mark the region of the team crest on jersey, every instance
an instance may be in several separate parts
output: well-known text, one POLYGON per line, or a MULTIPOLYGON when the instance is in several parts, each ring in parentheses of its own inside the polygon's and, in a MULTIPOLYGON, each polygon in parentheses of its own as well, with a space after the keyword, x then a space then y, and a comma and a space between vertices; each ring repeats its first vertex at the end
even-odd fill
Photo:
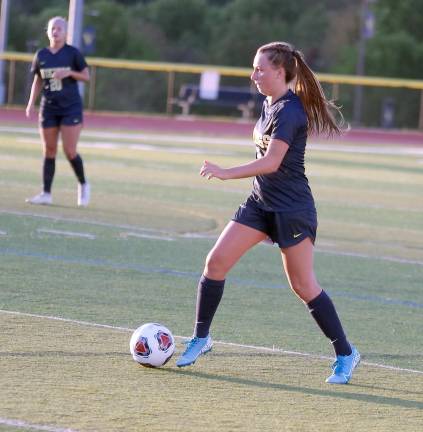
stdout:
POLYGON ((137 342, 135 346, 135 350, 136 354, 142 357, 149 357, 151 353, 151 349, 149 346, 148 341, 146 337, 141 337, 137 342))
POLYGON ((260 157, 264 155, 270 142, 271 138, 271 136, 266 134, 262 135, 259 133, 257 129, 254 129, 253 136, 253 140, 256 146, 256 152, 258 157, 260 157))
POLYGON ((162 351, 167 351, 172 345, 172 339, 170 335, 160 330, 155 335, 156 340, 157 338, 159 349, 162 351))

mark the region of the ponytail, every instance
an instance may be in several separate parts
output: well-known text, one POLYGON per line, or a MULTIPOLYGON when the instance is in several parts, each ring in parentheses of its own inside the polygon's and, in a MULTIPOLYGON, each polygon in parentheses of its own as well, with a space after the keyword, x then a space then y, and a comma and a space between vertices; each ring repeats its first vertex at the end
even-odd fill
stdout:
POLYGON ((297 65, 297 70, 295 88, 295 92, 301 100, 307 115, 310 132, 317 134, 324 133, 328 135, 339 134, 342 132, 342 127, 344 120, 339 107, 332 101, 326 99, 323 89, 315 74, 310 68, 305 61, 303 55, 300 51, 293 50, 292 54, 296 61, 297 65), (340 118, 338 123, 335 117, 337 113, 340 118))
POLYGON ((283 67, 285 70, 287 83, 292 83, 295 91, 303 105, 307 116, 309 132, 315 134, 325 133, 330 136, 334 134, 339 134, 343 131, 344 119, 339 107, 332 101, 326 99, 323 89, 317 78, 306 62, 303 55, 300 51, 296 50, 289 44, 285 42, 273 42, 259 48, 258 52, 266 53, 270 62, 276 67, 283 67), (340 116, 337 122, 335 115, 340 116))

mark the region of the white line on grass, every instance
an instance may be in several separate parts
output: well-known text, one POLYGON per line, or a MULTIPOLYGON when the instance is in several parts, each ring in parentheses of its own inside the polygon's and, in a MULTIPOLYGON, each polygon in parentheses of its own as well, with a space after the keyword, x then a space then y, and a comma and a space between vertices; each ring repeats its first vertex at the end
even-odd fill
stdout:
POLYGON ((19 428, 32 429, 41 431, 54 432, 78 432, 72 429, 66 428, 66 429, 55 427, 43 425, 35 424, 28 423, 24 421, 13 419, 9 419, 0 417, 0 425, 13 426, 11 427, 19 428))
MULTIPOLYGON (((84 130, 82 137, 113 139, 117 139, 117 142, 111 142, 112 146, 116 144, 124 147, 127 143, 122 145, 122 139, 130 141, 135 141, 162 142, 167 143, 171 142, 176 143, 200 143, 212 145, 215 144, 245 146, 251 146, 253 142, 248 138, 221 137, 200 136, 186 135, 178 134, 178 135, 127 133, 108 132, 92 130, 84 130)), ((311 150, 336 152, 374 154, 393 155, 415 155, 419 156, 423 155, 423 149, 419 147, 409 146, 399 146, 375 145, 371 146, 367 145, 351 145, 339 143, 335 145, 331 144, 317 143, 309 143, 308 146, 311 150)), ((21 128, 5 126, 0 126, 0 132, 16 133, 30 135, 38 135, 37 128, 21 128)))
POLYGON ((36 230, 38 233, 42 233, 51 234, 68 237, 81 238, 94 239, 97 237, 93 234, 76 232, 57 230, 40 228, 36 230))
POLYGON ((137 226, 122 224, 114 224, 105 222, 95 221, 77 218, 71 218, 63 217, 56 215, 51 216, 49 215, 31 212, 25 212, 10 210, 0 210, 0 214, 6 214, 27 217, 31 217, 50 220, 65 222, 98 226, 121 229, 136 230, 141 232, 145 232, 160 233, 169 234, 168 231, 151 228, 135 227, 137 226))
POLYGON ((416 260, 411 260, 387 256, 373 256, 366 254, 351 252, 332 250, 330 250, 319 248, 314 249, 318 252, 326 254, 335 255, 348 256, 352 257, 370 259, 368 258, 392 262, 407 264, 417 265, 422 266, 423 262, 416 260))
MULTIPOLYGON (((21 216, 27 216, 37 218, 41 218, 73 223, 93 225, 117 229, 126 229, 141 232, 139 233, 149 232, 153 235, 157 235, 161 239, 178 237, 176 238, 187 238, 213 240, 218 238, 218 234, 198 233, 176 233, 152 228, 138 227, 130 225, 125 225, 74 218, 68 218, 57 216, 52 216, 29 212, 22 212, 11 210, 0 210, 0 214, 5 214, 21 216)), ((322 248, 316 248, 316 252, 321 253, 369 259, 415 265, 423 266, 423 261, 405 259, 389 256, 376 256, 346 251, 331 250, 322 248)))
POLYGON ((124 238, 132 237, 139 238, 143 238, 159 240, 166 241, 174 241, 174 239, 170 237, 168 237, 157 235, 129 232, 123 232, 119 234, 119 237, 124 238))
MULTIPOLYGON (((93 327, 129 332, 133 332, 135 329, 124 327, 101 324, 66 318, 52 316, 5 310, 0 309, 0 313, 52 320, 93 327)), ((268 352, 278 354, 292 355, 324 360, 333 360, 333 357, 324 356, 310 353, 306 353, 287 350, 281 349, 283 348, 258 346, 219 341, 213 341, 217 344, 239 348, 248 349, 252 349, 257 351, 268 352)), ((398 367, 369 362, 362 361, 361 364, 378 368, 396 371, 397 372, 404 372, 418 374, 423 374, 423 371, 419 370, 398 367)), ((185 340, 190 338, 184 336, 173 335, 176 338, 185 340)))
MULTIPOLYGON (((207 149, 182 147, 160 146, 142 143, 132 144, 128 143, 116 142, 85 141, 79 141, 78 146, 85 148, 105 149, 112 150, 127 149, 141 151, 160 152, 160 151, 168 153, 201 155, 206 152, 210 154, 219 155, 230 155, 233 153, 207 149)), ((18 140, 19 142, 34 144, 38 142, 36 140, 23 138, 18 140)))
POLYGON ((365 146, 357 145, 357 146, 341 144, 340 145, 328 144, 320 144, 313 143, 307 146, 312 150, 333 152, 350 153, 372 154, 391 155, 416 155, 420 156, 423 155, 423 148, 412 147, 398 146, 399 147, 391 146, 365 146))

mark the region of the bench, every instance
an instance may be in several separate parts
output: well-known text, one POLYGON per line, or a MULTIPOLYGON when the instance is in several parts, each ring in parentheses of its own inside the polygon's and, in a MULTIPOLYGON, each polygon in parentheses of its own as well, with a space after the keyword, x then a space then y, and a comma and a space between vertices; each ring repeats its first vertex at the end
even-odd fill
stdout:
POLYGON ((232 107, 236 108, 240 110, 243 118, 251 118, 257 104, 262 102, 264 98, 261 94, 252 91, 250 87, 220 86, 218 92, 216 99, 211 99, 201 98, 199 85, 191 84, 184 84, 181 87, 177 98, 172 99, 172 102, 182 108, 182 115, 189 115, 192 105, 208 105, 232 107))

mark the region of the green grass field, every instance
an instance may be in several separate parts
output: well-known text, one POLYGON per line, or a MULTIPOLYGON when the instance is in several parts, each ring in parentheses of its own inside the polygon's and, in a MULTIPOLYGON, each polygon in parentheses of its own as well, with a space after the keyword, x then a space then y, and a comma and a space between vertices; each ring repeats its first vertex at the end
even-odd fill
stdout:
POLYGON ((221 182, 204 180, 197 174, 204 158, 230 166, 254 158, 253 146, 240 146, 228 139, 227 144, 213 143, 206 137, 174 137, 129 132, 84 130, 80 148, 92 187, 92 205, 87 209, 76 208, 76 179, 60 151, 53 190, 54 206, 42 207, 26 205, 25 198, 40 191, 41 151, 36 129, 24 127, 13 129, 0 124, 0 329, 0 431, 189 431, 418 431, 423 429, 423 152, 374 154, 378 147, 365 142, 352 151, 340 143, 328 151, 312 145, 308 154, 308 174, 318 207, 320 224, 316 249, 316 272, 321 285, 331 294, 349 336, 362 353, 363 361, 348 386, 328 386, 324 381, 330 372, 332 350, 305 308, 288 289, 277 248, 262 244, 247 254, 229 276, 224 297, 213 324, 214 350, 190 368, 177 369, 174 358, 162 369, 147 369, 136 365, 129 353, 130 332, 142 323, 153 321, 163 322, 177 337, 177 354, 182 350, 181 340, 192 333, 197 282, 206 255, 222 228, 250 191, 251 180, 221 182))

